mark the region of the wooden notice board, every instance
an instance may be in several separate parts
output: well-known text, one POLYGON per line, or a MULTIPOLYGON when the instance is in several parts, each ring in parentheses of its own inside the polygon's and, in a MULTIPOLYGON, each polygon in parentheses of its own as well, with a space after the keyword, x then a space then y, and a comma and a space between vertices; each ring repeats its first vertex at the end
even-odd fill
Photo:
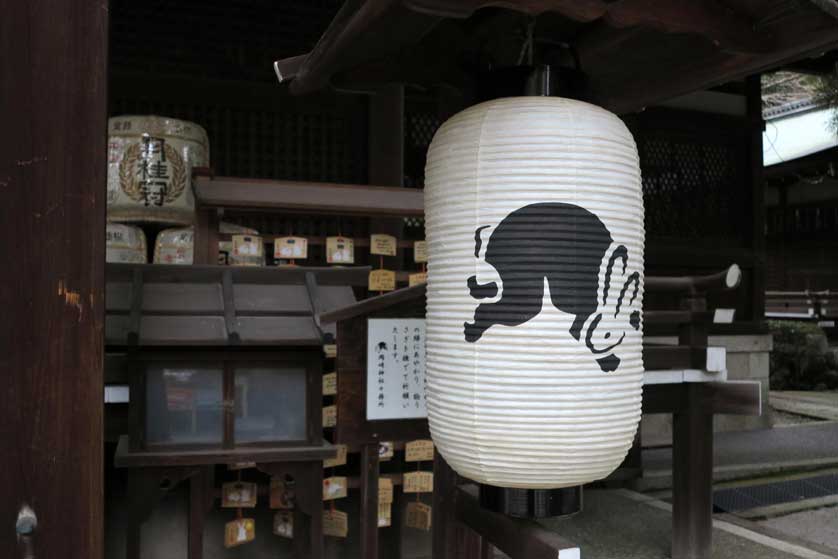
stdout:
MULTIPOLYGON (((337 350, 336 367, 338 371, 338 420, 335 432, 335 443, 354 445, 369 444, 392 440, 403 441, 429 438, 424 399, 424 339, 425 285, 406 288, 362 301, 348 307, 320 315, 324 324, 337 322, 337 350), (389 395, 398 396, 398 401, 383 414, 377 407, 371 413, 368 404, 368 393, 377 396, 377 383, 370 390, 369 371, 373 371, 373 378, 377 379, 377 354, 374 347, 370 352, 370 324, 386 326, 391 332, 394 325, 400 327, 398 345, 404 344, 404 326, 409 328, 408 344, 410 352, 396 351, 400 364, 405 355, 409 360, 409 385, 416 389, 408 391, 411 408, 402 408, 401 382, 392 385, 389 395), (414 353, 418 353, 422 374, 418 381, 414 372, 414 353), (420 349, 416 349, 414 328, 420 328, 420 349), (413 403, 416 393, 421 397, 421 408, 417 409, 413 403), (376 322, 384 320, 397 322, 376 322), (370 355, 375 361, 370 363, 370 355)), ((391 374, 396 372, 396 363, 392 355, 392 346, 388 346, 390 353, 386 362, 391 374)))

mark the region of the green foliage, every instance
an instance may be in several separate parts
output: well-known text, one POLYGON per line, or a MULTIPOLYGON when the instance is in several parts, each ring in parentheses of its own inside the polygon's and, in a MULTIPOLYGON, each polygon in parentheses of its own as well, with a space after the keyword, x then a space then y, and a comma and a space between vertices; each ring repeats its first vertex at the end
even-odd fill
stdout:
POLYGON ((770 387, 776 390, 821 390, 838 388, 838 362, 836 362, 835 354, 829 351, 824 331, 814 323, 790 321, 767 321, 773 337, 773 349, 770 359, 770 387))

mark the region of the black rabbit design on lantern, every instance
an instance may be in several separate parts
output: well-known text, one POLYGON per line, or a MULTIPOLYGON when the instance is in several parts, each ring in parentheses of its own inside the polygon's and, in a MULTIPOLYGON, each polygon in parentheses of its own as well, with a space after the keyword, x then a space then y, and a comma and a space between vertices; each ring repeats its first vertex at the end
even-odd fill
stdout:
MULTIPOLYGON (((581 207, 565 203, 535 203, 520 208, 507 215, 492 231, 487 244, 484 260, 497 271, 502 283, 498 300, 478 304, 474 314, 474 321, 464 323, 465 341, 476 343, 488 329, 495 325, 518 326, 532 319, 541 311, 546 280, 552 304, 559 310, 574 315, 569 332, 574 339, 581 342, 584 328, 584 344, 595 358, 602 371, 611 372, 618 368, 621 360, 613 352, 625 339, 626 329, 613 341, 614 331, 600 331, 603 317, 613 313, 614 321, 605 321, 612 326, 621 322, 637 331, 640 327, 640 311, 632 308, 638 294, 640 282, 639 272, 633 271, 626 276, 629 260, 628 251, 624 245, 614 243, 609 231, 596 215, 581 207), (599 285, 600 269, 609 250, 603 285, 599 285), (623 279, 621 287, 611 286, 616 274, 623 279)), ((475 275, 466 279, 470 295, 477 300, 496 298, 499 290, 497 282, 479 283, 475 275)), ((481 233, 492 226, 482 226, 475 231, 475 257, 479 259, 482 246, 481 233)))

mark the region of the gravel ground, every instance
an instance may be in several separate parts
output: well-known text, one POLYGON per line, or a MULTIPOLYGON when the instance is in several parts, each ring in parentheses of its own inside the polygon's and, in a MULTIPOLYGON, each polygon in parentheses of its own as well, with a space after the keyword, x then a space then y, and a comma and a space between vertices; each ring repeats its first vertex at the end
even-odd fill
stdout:
POLYGON ((838 507, 826 507, 817 509, 795 513, 758 522, 760 524, 791 536, 833 549, 838 553, 838 507))

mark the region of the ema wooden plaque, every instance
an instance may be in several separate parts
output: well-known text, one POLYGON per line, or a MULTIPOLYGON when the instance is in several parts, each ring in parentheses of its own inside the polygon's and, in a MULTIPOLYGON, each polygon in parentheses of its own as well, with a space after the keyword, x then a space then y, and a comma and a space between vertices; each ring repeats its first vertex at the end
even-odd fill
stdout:
POLYGON ((408 275, 408 286, 411 287, 418 285, 427 283, 427 272, 418 272, 414 273, 408 275))
POLYGON ((256 483, 236 481, 222 484, 222 507, 227 508, 252 508, 256 506, 258 491, 256 483))
POLYGON ((294 508, 294 502, 295 498, 294 485, 291 483, 287 483, 283 480, 278 478, 272 478, 270 484, 270 509, 276 509, 289 510, 294 508))
POLYGON ((433 492, 433 473, 425 471, 417 471, 405 473, 403 479, 403 489, 404 493, 414 493, 433 492))
POLYGON ((378 511, 377 524, 379 528, 391 526, 392 520, 392 507, 391 503, 379 503, 378 507, 378 511))
POLYGON ((274 240, 274 259, 306 259, 308 255, 307 252, 308 242, 306 238, 300 237, 281 237, 274 240))
POLYGON ((323 510, 323 535, 344 538, 348 535, 348 514, 339 510, 323 510))
POLYGON ((273 533, 281 537, 289 539, 293 539, 294 531, 293 512, 289 511, 279 511, 274 515, 273 524, 273 533))
POLYGON ((328 459, 324 460, 324 468, 331 468, 341 466, 347 464, 347 445, 343 444, 337 444, 335 446, 337 453, 335 458, 328 459))
POLYGON ((379 477, 378 488, 378 500, 379 504, 392 504, 394 499, 393 484, 392 479, 385 477, 379 477))
POLYGON ((405 461, 409 462, 430 461, 434 459, 434 445, 432 440, 426 439, 411 441, 405 444, 405 461))
POLYGON ((224 544, 226 548, 235 547, 255 540, 255 523, 253 518, 241 518, 225 524, 225 539, 224 544))
POLYGON ((337 395, 337 372, 333 372, 327 374, 323 376, 323 395, 337 395))
POLYGON ((428 261, 427 245, 426 241, 415 241, 414 244, 414 261, 418 263, 423 263, 428 261))
POLYGON ((322 498, 325 501, 343 498, 347 497, 347 478, 343 476, 332 476, 323 480, 322 498))
POLYGON ((335 405, 324 406, 322 413, 322 419, 323 427, 335 427, 337 422, 337 406, 335 405))
POLYGON ((389 441, 380 441, 379 444, 379 461, 388 461, 392 459, 394 455, 394 443, 389 441))
POLYGON ((432 519, 432 509, 430 506, 420 502, 409 502, 406 511, 406 526, 428 531, 431 529, 432 519))
POLYGON ((391 270, 380 269, 370 271, 368 281, 368 291, 393 291, 396 287, 396 273, 391 270))
POLYGON ((391 235, 381 234, 373 234, 370 238, 370 253, 374 255, 395 256, 397 247, 397 238, 391 235))
POLYGON ((326 242, 326 252, 327 262, 331 264, 350 264, 354 263, 354 240, 351 238, 337 236, 339 237, 327 237, 326 242))

